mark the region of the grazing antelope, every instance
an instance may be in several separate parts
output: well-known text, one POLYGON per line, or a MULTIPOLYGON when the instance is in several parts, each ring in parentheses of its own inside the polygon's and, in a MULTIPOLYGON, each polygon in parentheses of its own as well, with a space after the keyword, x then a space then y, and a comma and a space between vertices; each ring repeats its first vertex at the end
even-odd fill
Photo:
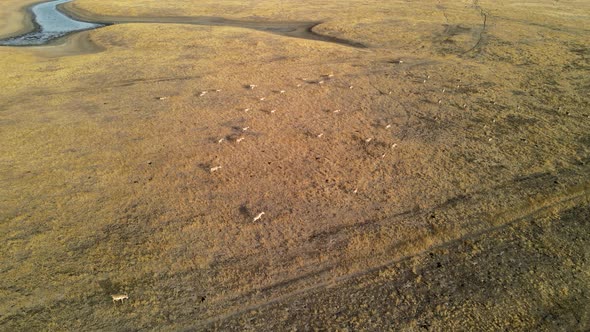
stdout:
POLYGON ((210 167, 210 172, 212 173, 217 171, 223 167, 221 166, 216 166, 211 168, 210 167))
POLYGON ((201 97, 205 95, 206 93, 207 95, 207 91, 202 91, 199 96, 201 97))
POLYGON ((128 295, 126 294, 115 294, 111 296, 114 304, 115 303, 118 301, 120 301, 122 304, 125 299, 128 299, 128 295))
POLYGON ((239 143, 244 140, 244 137, 239 137, 241 138, 236 139, 236 143, 239 143))
POLYGON ((251 84, 250 83, 249 88, 252 90, 257 87, 257 85, 251 84))

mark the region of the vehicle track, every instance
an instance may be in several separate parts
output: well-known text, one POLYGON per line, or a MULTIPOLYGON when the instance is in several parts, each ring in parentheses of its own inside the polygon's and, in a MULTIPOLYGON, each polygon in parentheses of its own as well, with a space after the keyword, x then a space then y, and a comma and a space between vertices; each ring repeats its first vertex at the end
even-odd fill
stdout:
MULTIPOLYGON (((590 204, 590 182, 570 187, 564 195, 551 197, 535 204, 525 204, 515 209, 503 211, 487 216, 489 227, 456 237, 450 240, 436 244, 414 254, 396 258, 387 262, 338 277, 327 278, 323 275, 330 272, 339 265, 322 266, 319 270, 306 273, 265 287, 261 289, 252 290, 245 294, 241 294, 228 300, 237 304, 243 304, 249 296, 255 295, 260 298, 264 292, 277 292, 277 288, 286 288, 298 283, 303 283, 311 278, 322 280, 310 286, 306 286, 285 294, 273 297, 266 301, 242 307, 238 310, 225 314, 217 315, 186 329, 200 329, 249 311, 258 309, 272 304, 290 299, 320 288, 327 288, 359 276, 374 272, 405 260, 424 255, 433 250, 451 247, 459 242, 480 237, 484 235, 510 226, 516 223, 523 222, 550 215, 558 211, 563 211, 582 204, 590 204)), ((399 244, 388 249, 388 253, 399 248, 399 244)), ((416 241, 420 239, 411 239, 406 242, 416 241)))

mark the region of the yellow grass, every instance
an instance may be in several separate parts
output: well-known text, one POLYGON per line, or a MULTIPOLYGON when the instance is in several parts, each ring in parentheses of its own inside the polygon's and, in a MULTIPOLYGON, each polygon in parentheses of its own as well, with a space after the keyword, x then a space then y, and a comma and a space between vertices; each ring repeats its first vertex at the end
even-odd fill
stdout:
MULTIPOLYGON (((516 240, 484 235, 491 230, 514 223, 551 218, 557 222, 564 211, 587 204, 590 154, 588 78, 588 3, 580 2, 527 4, 514 2, 434 2, 318 1, 115 1, 77 0, 66 9, 102 18, 214 16, 253 21, 322 21, 314 32, 366 44, 365 49, 332 43, 293 38, 245 28, 180 24, 119 24, 80 34, 67 47, 56 45, 37 48, 0 48, 0 142, 0 252, 0 299, 0 325, 12 330, 111 330, 119 327, 174 330, 195 325, 198 330, 269 302, 283 303, 328 285, 345 292, 347 280, 385 266, 379 275, 395 287, 413 271, 427 271, 413 284, 422 285, 434 269, 418 258, 416 265, 387 270, 405 257, 421 257, 441 245, 460 244, 460 254, 441 253, 460 268, 439 275, 444 281, 473 271, 458 263, 479 249, 462 244, 465 239, 478 238, 485 253, 496 254, 493 243, 506 247, 516 240), (113 305, 110 294, 129 294, 129 301, 113 305), (264 210, 263 218, 255 222, 253 217, 264 210), (211 167, 223 166, 212 174, 211 167)), ((541 319, 525 312, 536 305, 533 295, 514 305, 525 320, 511 319, 507 301, 473 321, 470 306, 483 308, 487 302, 477 298, 445 313, 441 328, 464 320, 471 329, 483 320, 491 326, 527 328, 541 319)), ((348 317, 370 330, 371 306, 348 317)), ((397 327, 420 327, 413 309, 418 292, 404 313, 411 317, 397 327)), ((576 260, 577 275, 558 287, 587 288, 569 283, 587 273, 587 265, 576 260)), ((546 306, 553 291, 548 278, 541 284, 546 306)), ((20 30, 18 18, 0 32, 20 30)), ((526 250, 525 264, 539 264, 533 254, 526 250)), ((532 235, 518 243, 540 245, 532 235)), ((542 240, 552 249, 557 235, 542 240)), ((507 280, 520 280, 504 267, 507 280)), ((435 300, 425 311, 437 313, 435 300)), ((565 248, 555 255, 566 261, 565 248)), ((23 2, 11 1, 8 8, 15 8, 23 2)), ((378 286, 378 278, 366 282, 378 286)))

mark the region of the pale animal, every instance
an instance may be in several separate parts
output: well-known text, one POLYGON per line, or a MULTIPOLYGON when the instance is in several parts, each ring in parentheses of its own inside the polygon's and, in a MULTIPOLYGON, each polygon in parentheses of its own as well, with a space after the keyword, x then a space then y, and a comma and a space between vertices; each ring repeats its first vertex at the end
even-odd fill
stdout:
POLYGON ((125 300, 129 298, 127 294, 115 294, 111 296, 114 304, 115 303, 118 301, 122 303, 125 300))
POLYGON ((253 221, 257 221, 257 220, 261 219, 261 218, 265 213, 266 212, 261 212, 256 216, 254 217, 253 221))

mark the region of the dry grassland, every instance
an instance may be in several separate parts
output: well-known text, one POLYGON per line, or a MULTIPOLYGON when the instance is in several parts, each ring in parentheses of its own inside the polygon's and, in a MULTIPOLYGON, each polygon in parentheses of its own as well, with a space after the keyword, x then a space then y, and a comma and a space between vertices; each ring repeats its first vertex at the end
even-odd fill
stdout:
MULTIPOLYGON (((154 1, 77 0, 64 8, 82 16, 123 21, 160 17, 211 16, 250 21, 322 22, 312 32, 366 45, 362 48, 237 27, 178 24, 117 24, 77 35, 67 47, 56 45, 34 48, 0 48, 0 250, 0 328, 8 330, 311 330, 583 330, 589 328, 590 244, 589 230, 590 148, 590 5, 585 1, 346 1, 154 1), (110 294, 129 294, 129 300, 113 305, 110 294)), ((0 32, 16 31, 14 25, 0 32)))

